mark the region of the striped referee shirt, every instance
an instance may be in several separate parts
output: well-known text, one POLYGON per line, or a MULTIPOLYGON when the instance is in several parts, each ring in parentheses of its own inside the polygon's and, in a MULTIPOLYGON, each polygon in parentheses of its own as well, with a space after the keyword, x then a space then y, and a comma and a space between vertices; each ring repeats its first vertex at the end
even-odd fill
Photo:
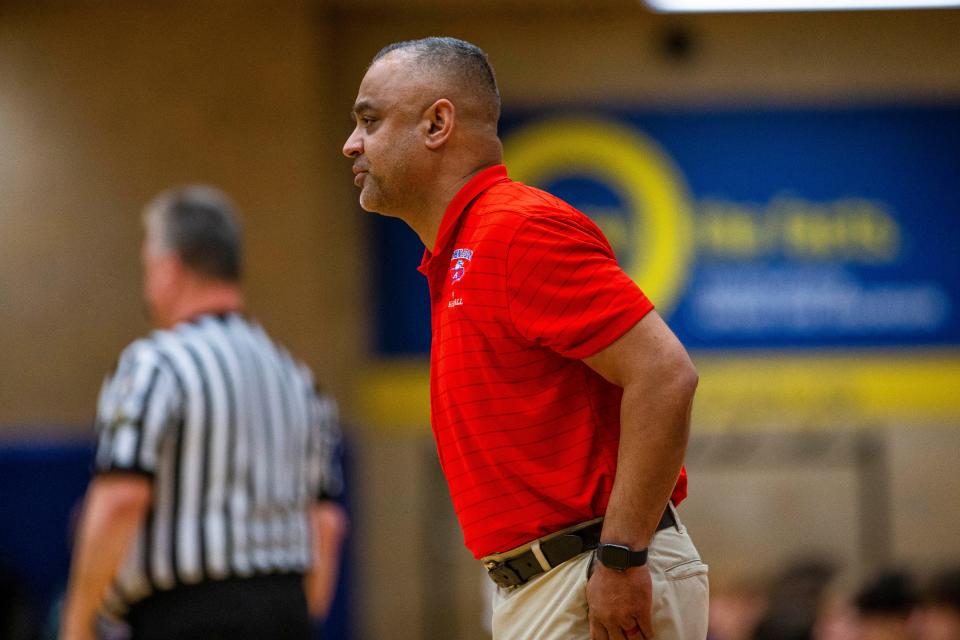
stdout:
POLYGON ((237 313, 201 316, 134 342, 123 352, 115 373, 105 381, 98 403, 96 473, 133 472, 152 478, 154 501, 119 574, 109 604, 116 611, 153 593, 199 582, 280 572, 304 572, 312 561, 308 508, 313 501, 338 494, 343 484, 335 450, 339 441, 335 404, 317 391, 311 372, 268 337, 260 326, 237 313))

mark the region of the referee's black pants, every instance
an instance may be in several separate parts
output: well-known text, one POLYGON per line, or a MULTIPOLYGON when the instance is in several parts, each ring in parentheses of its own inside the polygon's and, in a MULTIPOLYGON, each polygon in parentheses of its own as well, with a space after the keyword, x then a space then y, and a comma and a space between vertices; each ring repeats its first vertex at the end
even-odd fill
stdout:
POLYGON ((305 640, 309 637, 310 629, 302 576, 290 574, 231 579, 181 587, 153 595, 133 605, 126 617, 132 631, 132 640, 305 640))

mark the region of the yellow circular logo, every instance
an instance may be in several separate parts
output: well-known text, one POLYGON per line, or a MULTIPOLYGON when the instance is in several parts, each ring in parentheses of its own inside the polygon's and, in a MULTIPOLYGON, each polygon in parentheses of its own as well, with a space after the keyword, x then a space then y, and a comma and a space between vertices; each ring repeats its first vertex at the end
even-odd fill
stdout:
MULTIPOLYGON (((512 179, 542 188, 562 178, 579 177, 600 183, 618 197, 627 220, 626 251, 617 251, 623 267, 664 314, 673 306, 685 283, 693 253, 693 231, 689 198, 683 177, 666 154, 655 142, 634 129, 612 121, 588 118, 555 118, 526 126, 507 137, 504 143, 505 161, 512 179)), ((616 250, 618 243, 607 234, 616 250)))

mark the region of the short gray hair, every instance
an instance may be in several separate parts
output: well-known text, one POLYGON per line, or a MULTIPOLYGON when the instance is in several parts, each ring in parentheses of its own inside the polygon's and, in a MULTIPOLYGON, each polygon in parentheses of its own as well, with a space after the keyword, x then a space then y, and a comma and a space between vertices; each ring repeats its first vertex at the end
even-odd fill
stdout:
POLYGON ((239 282, 242 274, 242 229, 236 209, 224 193, 213 187, 205 185, 187 185, 166 190, 154 198, 144 209, 144 219, 150 241, 156 243, 158 249, 171 252, 178 256, 185 266, 197 274, 228 282, 239 282))
POLYGON ((478 99, 483 106, 486 117, 495 124, 499 118, 501 107, 501 98, 494 72, 485 51, 471 43, 457 38, 432 36, 420 39, 397 42, 387 45, 378 52, 371 61, 371 66, 386 55, 395 51, 401 51, 411 54, 419 64, 432 67, 436 72, 448 74, 454 78, 458 84, 478 99))

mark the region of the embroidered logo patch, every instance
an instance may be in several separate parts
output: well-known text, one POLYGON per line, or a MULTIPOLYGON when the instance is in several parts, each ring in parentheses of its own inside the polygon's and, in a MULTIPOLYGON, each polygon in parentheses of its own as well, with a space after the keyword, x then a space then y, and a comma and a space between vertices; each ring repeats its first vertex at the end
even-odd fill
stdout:
POLYGON ((451 266, 450 270, 451 276, 451 283, 456 284, 464 277, 466 270, 469 265, 474 252, 470 249, 460 248, 454 250, 451 259, 451 266))

